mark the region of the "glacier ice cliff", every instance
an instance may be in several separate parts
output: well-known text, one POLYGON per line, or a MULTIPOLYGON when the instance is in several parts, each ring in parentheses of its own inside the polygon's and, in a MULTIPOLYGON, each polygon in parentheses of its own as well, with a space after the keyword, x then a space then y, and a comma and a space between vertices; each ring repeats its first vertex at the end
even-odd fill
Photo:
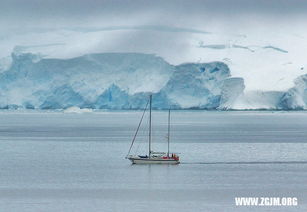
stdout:
POLYGON ((153 107, 157 109, 166 109, 170 107, 180 109, 196 108, 201 109, 231 108, 232 103, 244 91, 244 80, 239 78, 232 78, 228 66, 222 62, 200 63, 188 63, 175 66, 170 64, 160 57, 151 54, 133 53, 111 53, 91 54, 69 59, 45 59, 31 53, 12 54, 12 66, 0 74, 0 108, 54 109, 63 109, 75 106, 82 108, 105 109, 142 109, 146 103, 149 93, 154 93, 153 107))
POLYGON ((45 59, 39 55, 28 53, 13 53, 10 67, 0 73, 0 109, 65 109, 73 107, 97 109, 142 109, 146 104, 149 93, 154 93, 153 108, 158 109, 166 109, 170 108, 179 109, 217 109, 221 110, 234 109, 306 109, 307 99, 307 74, 296 79, 294 87, 284 92, 278 91, 265 92, 261 91, 253 91, 245 92, 244 79, 237 77, 232 77, 228 66, 222 62, 198 63, 187 63, 179 65, 171 65, 162 58, 152 54, 132 53, 104 53, 90 54, 69 59, 45 59))

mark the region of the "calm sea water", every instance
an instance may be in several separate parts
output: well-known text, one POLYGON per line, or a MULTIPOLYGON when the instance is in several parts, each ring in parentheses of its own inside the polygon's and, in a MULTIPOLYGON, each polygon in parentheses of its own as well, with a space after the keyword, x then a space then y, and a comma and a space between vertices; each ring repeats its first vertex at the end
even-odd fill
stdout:
MULTIPOLYGON (((181 165, 132 165, 125 158, 134 133, 142 112, 98 112, 78 114, 70 114, 59 112, 8 112, 0 112, 0 211, 151 211, 307 211, 307 112, 223 112, 177 111, 172 112, 171 139, 171 151, 180 153, 181 165), (299 205, 295 207, 235 207, 234 197, 261 197, 298 197, 299 205)), ((153 150, 166 151, 167 112, 153 112, 153 150)), ((132 153, 147 153, 147 120, 146 116, 134 146, 132 153)))

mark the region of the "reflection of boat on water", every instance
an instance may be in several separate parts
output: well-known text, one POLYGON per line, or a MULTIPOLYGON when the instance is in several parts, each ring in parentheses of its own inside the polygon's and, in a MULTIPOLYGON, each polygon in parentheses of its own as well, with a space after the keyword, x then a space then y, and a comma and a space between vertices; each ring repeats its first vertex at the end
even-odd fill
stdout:
POLYGON ((146 106, 144 110, 139 124, 131 144, 130 148, 126 157, 128 159, 133 163, 131 164, 179 164, 179 156, 174 153, 170 153, 169 151, 170 135, 170 111, 169 109, 168 118, 168 134, 167 138, 168 144, 168 150, 165 154, 165 152, 155 152, 151 150, 152 134, 152 122, 151 118, 152 114, 151 112, 152 108, 152 95, 149 96, 149 101, 146 106), (142 122, 143 118, 148 106, 149 103, 149 122, 148 149, 149 147, 148 155, 129 155, 137 135, 142 122))

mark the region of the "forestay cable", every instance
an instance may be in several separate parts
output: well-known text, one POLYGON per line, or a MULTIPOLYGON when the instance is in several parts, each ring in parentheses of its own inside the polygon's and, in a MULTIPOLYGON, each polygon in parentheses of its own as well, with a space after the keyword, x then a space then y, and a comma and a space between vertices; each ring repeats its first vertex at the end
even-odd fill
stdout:
POLYGON ((131 144, 128 152, 126 156, 126 159, 129 155, 131 150, 134 143, 140 127, 145 113, 149 103, 149 100, 148 100, 142 115, 141 119, 139 123, 136 131, 131 144))

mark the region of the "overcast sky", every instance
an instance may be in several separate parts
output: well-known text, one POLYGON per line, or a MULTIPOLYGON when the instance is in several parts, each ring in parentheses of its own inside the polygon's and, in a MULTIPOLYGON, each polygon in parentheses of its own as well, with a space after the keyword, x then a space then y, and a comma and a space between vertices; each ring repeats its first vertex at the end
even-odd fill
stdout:
POLYGON ((0 23, 2 27, 10 28, 19 27, 68 27, 77 26, 81 27, 94 26, 99 27, 103 26, 126 25, 151 25, 188 26, 206 29, 206 23, 210 25, 213 24, 238 23, 244 25, 248 25, 248 23, 260 24, 267 22, 300 21, 303 17, 307 17, 307 1, 301 0, 175 0, 112 0, 108 1, 104 0, 0 0, 0 6, 1 10, 0 15, 0 23))

